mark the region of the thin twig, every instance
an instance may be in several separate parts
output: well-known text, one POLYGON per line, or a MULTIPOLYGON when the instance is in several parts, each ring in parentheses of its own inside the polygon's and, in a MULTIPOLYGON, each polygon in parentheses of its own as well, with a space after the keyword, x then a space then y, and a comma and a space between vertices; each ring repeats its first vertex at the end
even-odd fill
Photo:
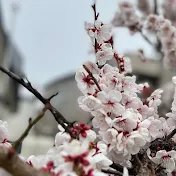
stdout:
POLYGON ((151 174, 152 176, 156 176, 155 169, 150 161, 147 166, 148 168, 149 170, 150 168, 151 174))
POLYGON ((98 82, 91 72, 87 67, 87 66, 83 64, 84 69, 85 69, 94 82, 99 90, 100 92, 101 90, 101 89, 98 83, 98 82))
POLYGON ((123 167, 121 165, 114 163, 111 165, 110 166, 110 167, 120 172, 123 172, 123 167))
MULTIPOLYGON (((158 52, 161 53, 161 54, 163 57, 163 53, 161 49, 162 47, 161 41, 159 40, 158 36, 156 36, 157 42, 156 47, 155 47, 158 52)), ((158 4, 157 0, 153 0, 154 2, 153 1, 154 5, 154 11, 153 11, 155 15, 159 15, 158 8, 158 4)))
POLYGON ((149 44, 153 47, 155 48, 153 49, 157 49, 155 50, 163 55, 163 52, 161 50, 161 46, 162 48, 161 43, 158 38, 157 36, 157 43, 156 44, 151 42, 149 38, 145 35, 141 29, 137 29, 137 30, 148 44, 149 44))
POLYGON ((141 169, 143 166, 143 165, 138 156, 138 154, 134 155, 135 159, 139 165, 141 169))
POLYGON ((122 176, 124 174, 122 173, 121 172, 108 169, 109 170, 102 169, 102 172, 109 174, 113 174, 117 176, 122 176))
POLYGON ((158 15, 158 5, 157 0, 154 0, 154 14, 158 15))
POLYGON ((30 117, 28 125, 26 129, 23 133, 19 138, 19 139, 14 142, 13 145, 13 146, 16 151, 19 146, 27 136, 32 128, 44 115, 47 109, 45 107, 40 114, 39 114, 33 121, 30 117))
POLYGON ((6 68, 5 68, 0 65, 0 70, 6 74, 14 80, 20 84, 28 90, 39 100, 44 104, 46 108, 50 110, 50 111, 53 115, 56 121, 64 128, 66 132, 70 133, 70 135, 72 135, 70 127, 72 126, 72 123, 68 122, 60 112, 56 110, 57 109, 53 107, 48 99, 43 97, 35 88, 34 89, 30 82, 26 79, 28 81, 26 81, 22 78, 12 72, 6 68))
MULTIPOLYGON (((97 15, 96 6, 96 0, 95 2, 92 6, 94 13, 94 28, 95 26, 95 21, 98 19, 99 13, 97 15)), ((95 53, 97 53, 97 43, 98 45, 96 38, 95 39, 95 44, 94 45, 95 53)))
POLYGON ((168 140, 172 138, 176 133, 176 129, 174 129, 168 136, 167 135, 165 139, 168 140))
POLYGON ((58 92, 54 94, 48 98, 48 101, 52 101, 50 100, 52 99, 59 94, 58 93, 58 92))
POLYGON ((137 29, 138 31, 138 33, 139 31, 141 35, 146 41, 148 43, 152 46, 155 46, 149 39, 143 32, 141 29, 137 29))

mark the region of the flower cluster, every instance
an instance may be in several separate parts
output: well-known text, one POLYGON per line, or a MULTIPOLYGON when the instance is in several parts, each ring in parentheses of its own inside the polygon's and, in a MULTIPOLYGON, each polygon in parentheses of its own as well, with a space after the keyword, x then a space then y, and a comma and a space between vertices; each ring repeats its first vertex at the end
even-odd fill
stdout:
POLYGON ((137 0, 137 6, 140 11, 146 15, 150 14, 151 12, 152 11, 150 2, 147 0, 137 0))
POLYGON ((162 51, 164 55, 164 59, 163 59, 166 66, 170 69, 175 69, 176 65, 176 29, 169 20, 163 18, 163 17, 155 15, 149 15, 144 25, 145 28, 152 31, 156 32, 158 37, 161 42, 162 46, 162 51))
POLYGON ((139 30, 141 27, 141 21, 132 3, 131 3, 127 1, 120 3, 119 6, 119 11, 116 12, 114 17, 112 21, 112 24, 117 27, 120 26, 124 26, 128 27, 133 33, 135 30, 139 30))
MULTIPOLYGON (((143 155, 148 156, 146 161, 153 162, 152 166, 161 167, 168 176, 173 176, 176 171, 176 134, 175 130, 176 122, 176 77, 173 77, 172 81, 175 87, 174 102, 173 100, 171 111, 167 113, 165 118, 158 115, 158 108, 161 103, 161 96, 164 90, 158 89, 153 91, 149 97, 142 98, 142 94, 151 87, 146 83, 140 84, 136 84, 136 77, 126 74, 132 71, 129 57, 120 56, 114 49, 112 45, 112 26, 108 24, 104 24, 98 20, 98 16, 94 4, 93 8, 95 15, 95 19, 94 23, 85 22, 85 29, 91 40, 95 51, 96 62, 86 61, 82 67, 76 71, 75 79, 79 88, 83 95, 78 98, 79 107, 90 113, 92 117, 90 126, 83 123, 72 124, 71 128, 68 132, 59 125, 59 131, 56 135, 54 145, 45 155, 31 156, 26 161, 30 166, 49 173, 54 176, 108 176, 116 171, 113 166, 114 164, 120 166, 121 170, 123 169, 123 176, 128 176, 128 168, 132 170, 134 166, 134 154, 137 158, 141 151, 143 155), (117 66, 110 66, 107 62, 112 59, 117 60, 117 66), (111 166, 113 169, 109 171, 111 166)), ((149 15, 143 27, 146 29, 156 33, 162 45, 162 50, 165 56, 165 60, 169 67, 176 65, 175 58, 176 30, 170 22, 162 17, 155 15, 149 15)), ((141 22, 131 3, 126 2, 120 4, 120 10, 114 18, 113 23, 116 26, 127 26, 131 31, 141 30, 141 22)), ((7 123, 0 121, 0 145, 7 147, 11 146, 8 135, 7 123)), ((139 9, 143 10, 145 2, 148 5, 146 0, 138 1, 139 9)), ((147 14, 151 10, 149 6, 145 13, 147 14)), ((2 176, 5 172, 0 170, 2 176)))
POLYGON ((157 8, 160 8, 159 1, 157 5, 157 0, 152 6, 149 1, 143 0, 138 0, 137 3, 137 8, 130 2, 126 1, 119 3, 118 7, 119 7, 112 21, 113 26, 117 27, 121 27, 124 26, 130 29, 130 31, 135 32, 140 32, 146 41, 151 45, 153 45, 157 52, 162 52, 164 56, 164 57, 163 61, 166 68, 171 70, 175 70, 176 64, 175 56, 176 56, 175 50, 176 42, 176 32, 175 25, 176 17, 175 13, 176 5, 176 1, 174 0, 168 0, 163 2, 162 4, 162 15, 158 15, 158 14, 161 10, 157 8), (155 36, 158 40, 158 42, 154 43, 153 44, 150 40, 150 35, 145 35, 144 33, 146 29, 150 32, 152 33, 149 34, 156 34, 155 36))
POLYGON ((166 0, 168 1, 164 1, 163 7, 164 17, 168 19, 173 22, 174 26, 176 22, 176 16, 175 12, 176 6, 176 0, 166 0))
MULTIPOLYGON (((102 173, 100 169, 107 168, 112 164, 112 161, 105 156, 107 152, 107 145, 101 141, 97 143, 92 140, 91 140, 87 134, 91 133, 89 128, 82 124, 81 124, 79 129, 82 128, 82 132, 80 129, 80 135, 83 135, 83 138, 87 139, 89 138, 89 140, 81 140, 71 139, 71 136, 63 131, 56 134, 54 147, 49 150, 46 155, 33 156, 33 155, 28 158, 27 161, 28 164, 36 168, 46 171, 50 173, 54 176, 106 176, 106 174, 102 173)), ((92 133, 94 133, 93 130, 92 133)))
POLYGON ((166 168, 166 172, 170 173, 168 175, 174 171, 172 170, 176 170, 175 169, 176 164, 175 166, 176 157, 176 151, 174 150, 168 151, 164 150, 160 150, 156 153, 157 154, 151 157, 150 154, 150 150, 148 150, 148 155, 151 160, 158 165, 160 165, 165 168, 166 168))
MULTIPOLYGON (((136 76, 126 76, 126 72, 131 71, 130 61, 124 57, 119 56, 113 49, 110 43, 105 42, 111 37, 111 31, 109 25, 106 25, 100 22, 95 21, 95 25, 91 24, 91 28, 85 28, 92 41, 92 44, 95 45, 95 40, 97 41, 96 62, 97 63, 89 62, 84 63, 83 67, 77 70, 75 77, 78 87, 83 94, 78 100, 79 106, 85 111, 90 112, 93 117, 92 122, 93 128, 98 129, 98 136, 99 140, 108 146, 107 151, 108 151, 107 156, 114 162, 127 167, 131 167, 131 160, 132 156, 138 153, 142 149, 147 149, 151 142, 158 138, 165 138, 174 128, 174 124, 169 123, 171 118, 166 119, 158 116, 158 107, 161 103, 161 95, 163 91, 160 89, 155 90, 148 98, 144 100, 139 97, 145 88, 149 87, 148 83, 142 84, 136 84, 136 76), (112 67, 105 62, 110 59, 116 59, 119 67, 112 67), (97 37, 96 23, 101 24, 103 32, 97 37), (107 53, 97 59, 97 54, 106 50, 107 53), (101 49, 102 46, 106 46, 106 49, 101 49), (104 26, 108 26, 108 30, 104 26)), ((158 36, 164 37, 162 25, 167 22, 161 20, 159 21, 155 20, 152 26, 148 21, 145 28, 149 28, 158 32, 158 36)), ((172 172, 175 168, 171 167, 169 170, 165 162, 162 166, 166 168, 166 172, 172 172)), ((133 6, 124 5, 123 8, 131 9, 133 6)), ((154 162, 157 163, 154 157, 147 156, 154 162)), ((175 167, 175 159, 171 155, 170 159, 174 162, 175 167)), ((162 152, 158 148, 158 153, 162 152)), ((159 154, 156 154, 157 160, 159 154)), ((171 153, 173 151, 166 151, 171 153)))
POLYGON ((116 68, 106 64, 100 69, 93 64, 96 70, 93 75, 97 80, 97 81, 100 86, 101 90, 98 89, 96 85, 90 77, 91 84, 85 81, 84 76, 90 76, 83 68, 78 70, 76 74, 76 79, 78 83, 78 86, 82 92, 83 92, 84 96, 79 97, 78 102, 81 108, 86 111, 90 112, 93 117, 92 124, 94 128, 98 128, 99 138, 108 145, 109 155, 115 158, 122 158, 122 161, 115 161, 121 165, 124 157, 128 158, 128 163, 132 155, 137 154, 141 148, 158 137, 165 135, 162 131, 162 124, 163 118, 159 118, 157 113, 157 109, 161 102, 161 96, 162 90, 159 89, 152 93, 150 97, 144 102, 138 97, 138 96, 147 84, 136 84, 136 80, 135 76, 126 76, 122 73, 116 68), (80 75, 85 75, 81 78, 80 75))

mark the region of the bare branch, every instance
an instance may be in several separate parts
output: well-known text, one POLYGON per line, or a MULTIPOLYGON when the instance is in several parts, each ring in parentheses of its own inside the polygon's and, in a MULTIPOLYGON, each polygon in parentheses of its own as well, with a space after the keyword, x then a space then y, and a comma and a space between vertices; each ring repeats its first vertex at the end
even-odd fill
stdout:
POLYGON ((154 0, 154 14, 158 15, 158 5, 157 0, 154 0))
POLYGON ((121 165, 114 163, 111 165, 110 166, 110 167, 120 172, 123 172, 123 167, 121 165))
POLYGON ((176 129, 174 129, 166 138, 166 140, 168 140, 172 138, 176 133, 176 129))
MULTIPOLYGON (((99 13, 97 15, 96 6, 96 0, 95 2, 92 6, 92 8, 94 12, 94 24, 95 26, 95 21, 98 19, 99 13)), ((97 43, 98 45, 96 38, 95 40, 95 46, 94 44, 95 53, 97 53, 97 43)))
POLYGON ((139 31, 141 35, 145 40, 146 42, 152 46, 156 47, 154 46, 156 45, 152 43, 149 39, 143 32, 141 29, 137 29, 138 31, 138 33, 139 31))
POLYGON ((14 176, 50 176, 52 175, 48 173, 43 171, 38 170, 32 167, 25 162, 21 159, 18 156, 13 148, 8 148, 1 146, 0 147, 0 167, 2 168, 9 173, 14 176))
POLYGON ((109 170, 102 169, 102 172, 109 174, 113 174, 117 176, 122 176, 123 174, 121 172, 108 169, 109 170))
POLYGON ((14 142, 13 145, 13 146, 16 151, 19 146, 27 136, 32 128, 44 115, 47 109, 45 107, 40 114, 33 120, 31 118, 29 119, 29 123, 26 129, 22 135, 21 135, 19 139, 14 142))
POLYGON ((44 104, 46 108, 50 110, 50 111, 53 115, 56 121, 64 128, 66 132, 70 133, 70 135, 72 135, 71 132, 72 123, 68 122, 60 112, 56 110, 57 109, 53 107, 48 99, 43 97, 35 88, 34 89, 30 82, 29 82, 26 78, 27 82, 22 78, 18 76, 6 68, 5 68, 0 65, 0 70, 6 74, 20 84, 28 90, 39 100, 44 104))
POLYGON ((52 99, 59 94, 58 92, 54 94, 48 98, 48 101, 52 101, 50 100, 52 99))
POLYGON ((137 154, 135 155, 134 156, 134 157, 137 163, 138 163, 141 169, 143 167, 143 165, 138 156, 138 154, 137 154))
POLYGON ((145 35, 141 29, 137 29, 137 30, 148 44, 149 44, 153 47, 154 47, 155 50, 163 55, 163 51, 162 53, 161 48, 161 46, 162 48, 161 43, 158 38, 157 36, 157 43, 156 44, 151 42, 149 38, 145 35))

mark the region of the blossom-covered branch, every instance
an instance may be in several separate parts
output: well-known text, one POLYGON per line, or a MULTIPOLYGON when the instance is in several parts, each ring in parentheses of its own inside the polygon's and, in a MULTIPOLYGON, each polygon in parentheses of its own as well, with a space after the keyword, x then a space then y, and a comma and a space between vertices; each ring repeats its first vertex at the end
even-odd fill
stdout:
MULTIPOLYGON (((49 109, 59 123, 58 127, 60 131, 56 134, 54 145, 46 154, 37 156, 32 155, 27 159, 27 163, 33 168, 33 167, 55 176, 106 176, 113 175, 128 176, 130 175, 139 176, 143 175, 148 176, 154 176, 158 175, 167 176, 173 176, 176 171, 176 77, 173 77, 172 81, 175 86, 174 100, 172 104, 171 111, 166 114, 167 119, 159 116, 158 108, 162 102, 161 97, 164 90, 156 89, 149 97, 141 98, 142 93, 149 88, 148 83, 137 84, 135 76, 126 75, 132 71, 130 59, 117 53, 112 45, 112 26, 109 24, 105 24, 99 20, 99 13, 97 13, 96 4, 92 4, 94 12, 94 19, 93 23, 85 22, 85 29, 90 38, 95 51, 95 62, 86 61, 76 72, 75 78, 78 86, 83 95, 78 98, 78 103, 81 109, 90 113, 92 117, 90 126, 84 123, 77 123, 71 124, 50 104, 50 100, 54 95, 47 99, 32 87, 31 83, 19 77, 8 70, 0 66, 0 70, 8 75, 22 85, 37 97, 45 106, 45 110, 49 109), (118 64, 118 68, 112 66, 106 63, 112 59, 116 59, 118 64)), ((176 53, 175 43, 176 37, 176 29, 169 21, 156 15, 149 15, 150 7, 145 12, 148 16, 144 25, 140 20, 132 4, 126 2, 119 5, 121 12, 117 12, 115 22, 127 27, 134 32, 144 29, 150 30, 156 33, 162 45, 162 51, 166 57, 176 53)), ((9 142, 7 123, 0 121, 0 141, 2 146, 10 152, 11 159, 15 155, 9 142)), ((31 120, 26 130, 15 144, 15 148, 25 137, 31 128, 42 116, 44 112, 32 122, 31 120)), ((138 3, 145 2, 145 6, 142 4, 138 5, 140 10, 148 4, 148 0, 139 0, 138 3)), ((10 172, 9 168, 1 167, 10 172)), ((1 154, 0 156, 0 167, 1 165, 1 154)))

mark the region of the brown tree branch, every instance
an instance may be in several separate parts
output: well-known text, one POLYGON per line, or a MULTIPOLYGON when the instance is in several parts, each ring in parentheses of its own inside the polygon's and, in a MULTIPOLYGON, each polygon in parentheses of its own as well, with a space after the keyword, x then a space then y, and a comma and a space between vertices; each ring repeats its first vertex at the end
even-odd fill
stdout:
POLYGON ((101 89, 96 79, 91 72, 87 67, 86 65, 83 65, 84 68, 92 79, 96 85, 99 90, 100 92, 101 90, 101 89))
POLYGON ((158 5, 157 0, 154 0, 154 14, 158 15, 158 5))
POLYGON ((9 173, 14 176, 50 176, 52 175, 48 173, 43 171, 38 170, 29 165, 21 159, 18 156, 13 148, 8 148, 1 146, 0 147, 0 167, 2 168, 9 173))
POLYGON ((134 156, 134 157, 140 168, 144 167, 143 166, 143 165, 138 156, 138 154, 137 154, 135 155, 134 156))
MULTIPOLYGON (((98 19, 99 13, 97 15, 96 6, 96 0, 95 2, 92 6, 92 8, 94 12, 94 27, 95 25, 95 21, 98 19)), ((94 50, 95 48, 95 53, 97 53, 97 44, 98 44, 96 39, 95 38, 94 50)))
POLYGON ((154 47, 154 49, 158 52, 163 55, 163 53, 161 49, 162 45, 161 47, 161 43, 159 39, 158 38, 157 36, 157 43, 156 44, 151 42, 149 38, 145 35, 141 29, 137 29, 137 30, 141 35, 146 42, 153 47, 154 47))
POLYGON ((58 92, 54 94, 48 98, 48 101, 52 101, 50 100, 52 99, 59 94, 58 92))
POLYGON ((122 173, 121 172, 108 169, 109 170, 103 169, 102 168, 102 172, 109 174, 112 174, 116 176, 122 176, 124 174, 122 173))
POLYGON ((70 133, 70 135, 72 135, 71 131, 72 123, 68 122, 60 112, 56 110, 57 109, 53 107, 50 102, 50 99, 45 98, 34 88, 33 87, 29 81, 27 79, 25 80, 12 72, 6 68, 5 68, 0 65, 0 70, 6 74, 14 80, 20 84, 24 87, 30 92, 39 100, 44 104, 47 109, 49 109, 49 110, 53 115, 56 121, 64 128, 66 132, 70 133))
POLYGON ((155 44, 152 43, 149 38, 145 35, 141 29, 137 29, 137 30, 148 44, 150 44, 150 45, 155 47, 155 44))
POLYGON ((168 140, 172 138, 176 133, 176 129, 174 129, 167 137, 166 135, 166 140, 168 140))
POLYGON ((14 142, 13 145, 13 146, 16 151, 19 146, 27 136, 32 128, 44 115, 47 109, 45 107, 40 114, 33 120, 31 118, 29 119, 29 123, 26 129, 23 134, 19 137, 19 139, 14 142))
POLYGON ((123 167, 121 165, 114 163, 111 165, 110 166, 110 167, 120 172, 123 172, 123 167))

